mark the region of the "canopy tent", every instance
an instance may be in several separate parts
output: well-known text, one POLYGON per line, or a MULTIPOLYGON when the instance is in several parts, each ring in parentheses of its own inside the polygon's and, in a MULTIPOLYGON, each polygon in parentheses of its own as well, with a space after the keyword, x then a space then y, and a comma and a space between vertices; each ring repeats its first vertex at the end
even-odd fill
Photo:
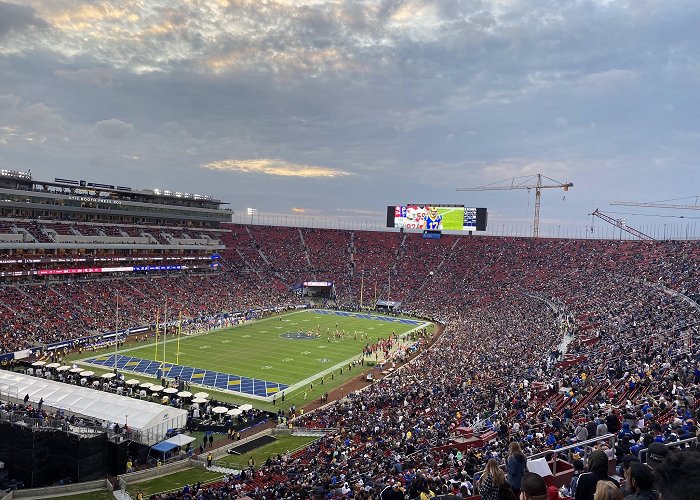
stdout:
POLYGON ((163 459, 167 461, 169 457, 173 456, 168 454, 177 448, 184 448, 188 444, 196 440, 195 438, 190 436, 179 434, 152 446, 149 452, 149 457, 152 450, 163 454, 163 459))
POLYGON ((178 447, 178 445, 176 444, 165 441, 163 441, 151 447, 152 450, 160 452, 165 453, 174 449, 178 447))
POLYGON ((32 404, 37 404, 43 398, 45 407, 64 410, 65 412, 109 422, 113 422, 123 426, 126 422, 130 428, 141 433, 143 442, 148 444, 157 442, 167 434, 168 430, 181 428, 186 425, 187 411, 131 398, 76 385, 72 385, 8 371, 0 370, 0 385, 15 387, 20 398, 27 393, 32 404))
POLYGON ((162 443, 171 443, 177 446, 181 447, 185 446, 189 443, 197 440, 192 436, 181 434, 179 434, 166 440, 162 443))

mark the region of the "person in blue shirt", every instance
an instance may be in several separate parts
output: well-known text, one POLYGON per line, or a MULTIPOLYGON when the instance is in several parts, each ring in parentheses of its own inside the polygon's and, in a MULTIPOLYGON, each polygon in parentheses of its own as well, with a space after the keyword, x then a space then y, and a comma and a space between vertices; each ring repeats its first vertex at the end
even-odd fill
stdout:
POLYGON ((424 220, 425 220, 425 228, 429 230, 442 230, 442 224, 443 216, 438 213, 438 207, 429 207, 427 215, 424 220))

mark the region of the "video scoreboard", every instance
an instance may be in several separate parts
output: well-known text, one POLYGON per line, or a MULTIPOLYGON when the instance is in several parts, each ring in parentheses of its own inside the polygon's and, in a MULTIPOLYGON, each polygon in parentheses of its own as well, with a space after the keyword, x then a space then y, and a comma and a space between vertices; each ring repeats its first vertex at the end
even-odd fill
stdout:
POLYGON ((428 230, 475 231, 485 231, 487 223, 487 208, 480 208, 466 207, 462 205, 432 204, 406 204, 408 205, 387 206, 387 227, 428 230))

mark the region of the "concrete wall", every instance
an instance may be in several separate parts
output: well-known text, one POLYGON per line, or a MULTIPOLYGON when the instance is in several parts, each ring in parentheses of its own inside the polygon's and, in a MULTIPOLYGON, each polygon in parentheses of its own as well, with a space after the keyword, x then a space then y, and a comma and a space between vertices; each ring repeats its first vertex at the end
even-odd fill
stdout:
POLYGON ((185 469, 193 467, 199 467, 204 466, 195 460, 186 459, 159 467, 154 467, 146 470, 129 473, 118 476, 118 479, 125 481, 129 485, 176 472, 185 469))
POLYGON ((128 236, 124 237, 114 236, 90 235, 86 236, 82 235, 68 235, 56 234, 51 236, 58 243, 94 243, 92 242, 119 244, 148 244, 151 240, 147 237, 136 237, 128 236))
POLYGON ((214 246, 219 244, 218 240, 205 239, 183 238, 179 238, 171 237, 170 240, 173 244, 182 245, 189 245, 210 246, 214 246))
POLYGON ((12 492, 1 500, 10 500, 22 498, 27 499, 44 498, 65 495, 72 493, 78 494, 93 491, 112 491, 112 484, 106 479, 99 480, 81 483, 77 483, 68 485, 18 490, 12 492))
POLYGON ((23 235, 19 234, 0 234, 0 242, 22 242, 23 240, 23 235))

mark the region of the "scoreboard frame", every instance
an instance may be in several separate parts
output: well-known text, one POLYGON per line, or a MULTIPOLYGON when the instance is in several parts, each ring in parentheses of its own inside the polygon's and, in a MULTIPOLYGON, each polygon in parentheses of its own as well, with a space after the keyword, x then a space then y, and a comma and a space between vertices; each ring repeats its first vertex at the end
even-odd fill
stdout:
POLYGON ((487 226, 487 220, 488 214, 486 208, 466 207, 463 205, 441 204, 408 204, 402 205, 387 206, 387 228, 395 228, 421 230, 470 231, 485 231, 487 226), (442 227, 442 222, 438 227, 434 224, 426 223, 427 213, 432 209, 436 210, 439 212, 448 212, 461 211, 462 227, 442 227))

